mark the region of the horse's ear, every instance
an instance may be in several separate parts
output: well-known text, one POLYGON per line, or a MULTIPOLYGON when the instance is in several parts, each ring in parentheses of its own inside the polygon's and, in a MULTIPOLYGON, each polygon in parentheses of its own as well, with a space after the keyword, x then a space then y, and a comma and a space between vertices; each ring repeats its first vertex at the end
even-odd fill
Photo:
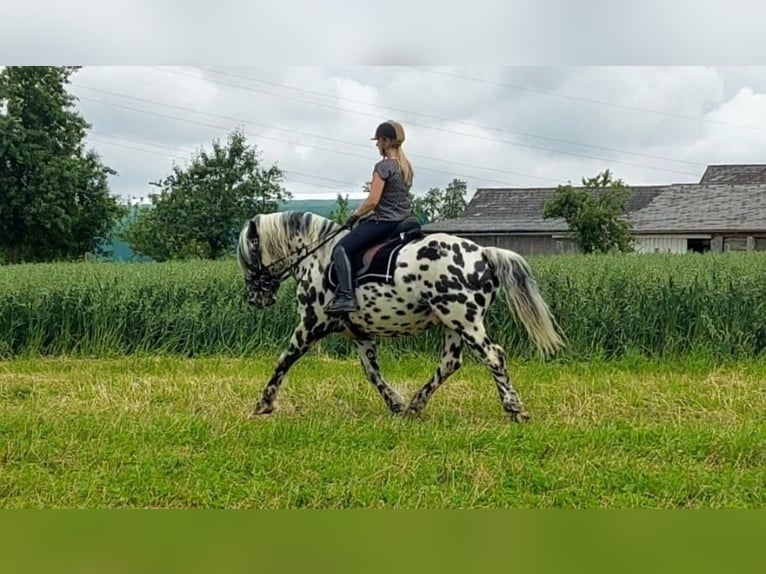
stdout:
POLYGON ((257 227, 254 221, 250 220, 248 224, 247 232, 246 235, 247 239, 251 241, 257 237, 257 227))

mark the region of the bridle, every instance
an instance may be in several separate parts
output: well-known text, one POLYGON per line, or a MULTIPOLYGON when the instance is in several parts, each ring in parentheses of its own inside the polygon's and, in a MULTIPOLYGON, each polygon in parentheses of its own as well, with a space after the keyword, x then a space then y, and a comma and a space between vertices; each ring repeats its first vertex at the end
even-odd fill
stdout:
MULTIPOLYGON (((295 251, 273 262, 266 266, 261 265, 257 278, 252 281, 252 285, 257 289, 263 292, 269 293, 273 293, 277 291, 280 285, 300 264, 304 260, 325 245, 350 226, 344 224, 338 229, 319 242, 293 262, 277 273, 275 269, 286 260, 295 256, 308 247, 304 246, 295 251)), ((259 249, 258 245, 255 249, 259 249)))

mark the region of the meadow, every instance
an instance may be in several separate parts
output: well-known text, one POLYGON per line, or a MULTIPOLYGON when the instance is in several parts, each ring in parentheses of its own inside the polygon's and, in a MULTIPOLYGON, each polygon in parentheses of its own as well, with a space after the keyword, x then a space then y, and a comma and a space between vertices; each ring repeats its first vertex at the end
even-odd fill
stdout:
MULTIPOLYGON (((0 363, 0 506, 7 508, 722 508, 763 507, 766 500, 766 364, 748 361, 725 366, 689 359, 672 363, 634 359, 561 365, 513 362, 510 371, 533 420, 523 424, 511 423, 504 417, 488 372, 471 362, 440 389, 420 418, 391 416, 354 361, 312 354, 296 365, 282 388, 275 413, 266 418, 247 420, 247 415, 273 364, 273 357, 225 358, 134 357, 109 359, 21 359, 0 363)), ((381 364, 391 383, 410 396, 429 376, 434 364, 419 357, 387 358, 381 364)))
MULTIPOLYGON (((292 368, 280 393, 274 415, 256 420, 246 419, 297 319, 288 284, 275 307, 258 312, 244 304, 244 286, 234 261, 159 264, 87 263, 5 266, 0 273, 0 506, 7 508, 193 508, 382 508, 554 507, 559 508, 700 508, 763 507, 766 500, 766 360, 762 354, 766 340, 766 253, 668 256, 529 257, 541 288, 568 340, 567 350, 549 362, 540 360, 500 299, 493 308, 488 329, 508 351, 510 373, 533 420, 523 426, 506 421, 488 371, 471 359, 438 391, 421 418, 391 416, 363 374, 352 347, 339 336, 327 340, 292 368)), ((437 334, 381 343, 383 374, 408 397, 428 379, 436 366, 437 334)))
MULTIPOLYGON (((0 277, 0 357, 48 355, 115 356, 137 353, 167 353, 188 356, 243 356, 281 352, 297 320, 291 282, 282 286, 277 306, 257 312, 245 305, 243 280, 234 260, 212 262, 67 264, 29 265, 3 268, 0 277)), ((716 255, 630 255, 529 258, 541 289, 566 336, 568 347, 557 360, 611 359, 636 353, 652 358, 671 358, 701 353, 720 359, 760 357, 766 344, 766 253, 728 253, 716 255)), ((531 342, 501 301, 496 302, 488 319, 490 332, 512 357, 534 358, 531 342)), ((438 332, 430 335, 391 341, 387 349, 432 354, 439 344, 438 332)), ((342 339, 334 338, 323 345, 325 351, 345 356, 354 349, 342 339)))

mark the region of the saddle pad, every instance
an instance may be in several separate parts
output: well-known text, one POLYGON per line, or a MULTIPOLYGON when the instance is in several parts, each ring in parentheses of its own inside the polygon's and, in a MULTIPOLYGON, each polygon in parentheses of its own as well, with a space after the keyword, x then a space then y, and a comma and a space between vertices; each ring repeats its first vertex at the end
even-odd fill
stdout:
MULTIPOLYGON (((400 240, 385 242, 375 253, 369 266, 365 268, 362 263, 363 253, 354 257, 351 262, 352 266, 353 283, 355 287, 368 283, 374 282, 388 284, 393 284, 393 277, 396 266, 397 255, 403 246, 407 243, 400 240)), ((334 263, 331 261, 326 270, 325 275, 330 286, 334 289, 337 285, 337 275, 334 263)))

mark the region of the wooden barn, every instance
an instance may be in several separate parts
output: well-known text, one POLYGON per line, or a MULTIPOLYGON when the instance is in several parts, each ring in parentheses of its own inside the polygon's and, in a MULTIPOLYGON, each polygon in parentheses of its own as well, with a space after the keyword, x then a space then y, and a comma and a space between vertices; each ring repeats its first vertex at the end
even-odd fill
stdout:
MULTIPOLYGON (((699 183, 652 186, 634 186, 626 207, 626 217, 630 222, 637 252, 684 252, 766 250, 766 164, 756 165, 709 165, 699 183)), ((544 204, 555 194, 556 188, 479 188, 459 218, 431 223, 424 227, 426 232, 446 232, 471 239, 482 245, 493 245, 511 249, 522 254, 554 254, 576 252, 579 248, 566 238, 568 227, 563 219, 543 219, 544 204)))

